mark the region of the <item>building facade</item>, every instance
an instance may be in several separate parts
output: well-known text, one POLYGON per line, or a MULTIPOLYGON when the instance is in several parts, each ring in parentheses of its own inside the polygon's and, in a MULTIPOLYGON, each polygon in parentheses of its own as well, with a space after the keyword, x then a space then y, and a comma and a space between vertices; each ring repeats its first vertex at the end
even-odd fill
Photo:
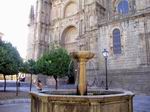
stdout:
POLYGON ((30 14, 29 33, 28 40, 27 59, 31 58, 36 60, 39 57, 48 49, 50 44, 54 42, 59 43, 62 47, 66 48, 69 52, 83 50, 88 50, 93 52, 97 55, 90 61, 89 60, 87 68, 88 74, 88 84, 92 86, 95 83, 96 86, 103 87, 105 80, 105 63, 104 58, 102 54, 103 49, 107 49, 109 51, 108 64, 108 78, 109 88, 121 88, 131 90, 137 93, 150 94, 150 86, 149 82, 150 78, 150 0, 37 0, 35 11, 32 6, 30 14))

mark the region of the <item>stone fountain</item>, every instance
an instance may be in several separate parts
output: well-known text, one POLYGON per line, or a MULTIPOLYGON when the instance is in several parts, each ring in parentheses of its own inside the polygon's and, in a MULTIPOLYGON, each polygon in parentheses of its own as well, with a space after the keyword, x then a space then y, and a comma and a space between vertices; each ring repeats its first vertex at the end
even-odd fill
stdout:
POLYGON ((132 102, 134 94, 132 92, 126 91, 106 90, 88 90, 87 92, 86 81, 86 62, 94 56, 94 54, 88 51, 81 51, 77 52, 73 52, 71 53, 72 57, 78 61, 80 66, 79 80, 78 89, 79 95, 76 94, 76 90, 62 90, 47 92, 42 92, 40 93, 36 92, 32 92, 30 93, 31 97, 31 112, 133 112, 133 102, 132 102))

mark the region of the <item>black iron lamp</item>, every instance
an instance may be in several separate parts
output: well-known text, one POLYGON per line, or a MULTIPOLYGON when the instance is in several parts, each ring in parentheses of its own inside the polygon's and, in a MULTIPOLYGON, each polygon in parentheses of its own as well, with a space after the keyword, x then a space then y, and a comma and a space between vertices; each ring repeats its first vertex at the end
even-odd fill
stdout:
POLYGON ((106 78, 106 82, 105 89, 108 90, 108 83, 107 74, 108 76, 107 71, 107 60, 109 52, 105 49, 102 51, 102 53, 105 59, 105 66, 106 78))

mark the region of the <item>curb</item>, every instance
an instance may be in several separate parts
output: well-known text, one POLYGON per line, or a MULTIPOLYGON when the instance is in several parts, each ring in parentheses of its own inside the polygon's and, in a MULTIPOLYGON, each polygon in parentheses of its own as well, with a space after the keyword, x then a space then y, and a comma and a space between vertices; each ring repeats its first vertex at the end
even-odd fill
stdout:
POLYGON ((8 100, 2 100, 0 101, 0 105, 8 104, 12 104, 23 103, 31 103, 31 99, 10 99, 8 100))

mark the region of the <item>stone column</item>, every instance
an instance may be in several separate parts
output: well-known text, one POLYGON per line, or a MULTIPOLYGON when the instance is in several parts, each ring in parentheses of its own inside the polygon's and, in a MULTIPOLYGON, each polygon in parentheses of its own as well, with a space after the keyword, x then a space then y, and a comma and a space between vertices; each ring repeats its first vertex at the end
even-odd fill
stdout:
POLYGON ((86 63, 89 59, 93 58, 94 54, 94 53, 89 52, 91 51, 79 51, 77 52, 72 52, 71 54, 75 60, 76 59, 79 63, 80 66, 79 69, 80 67, 79 72, 79 77, 78 81, 79 79, 78 88, 77 86, 79 94, 81 95, 85 95, 87 91, 87 86, 86 71, 86 63))
POLYGON ((87 59, 80 59, 79 62, 80 67, 79 78, 79 82, 78 87, 79 93, 80 95, 84 95, 86 92, 87 91, 87 87, 85 86, 87 86, 86 81, 87 81, 86 74, 86 65, 87 59))

